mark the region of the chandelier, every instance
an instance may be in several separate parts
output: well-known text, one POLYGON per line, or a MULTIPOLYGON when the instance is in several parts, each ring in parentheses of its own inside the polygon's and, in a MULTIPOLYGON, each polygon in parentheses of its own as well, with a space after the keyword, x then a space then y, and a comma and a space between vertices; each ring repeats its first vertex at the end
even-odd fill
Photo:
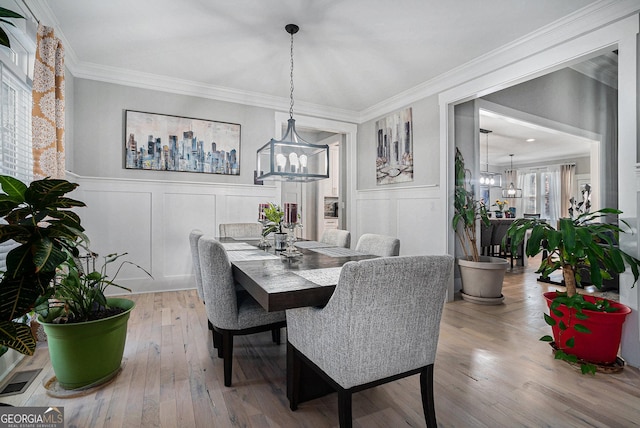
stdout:
POLYGON ((502 187, 502 175, 499 173, 489 172, 489 134, 493 131, 489 130, 480 128, 480 133, 485 134, 486 138, 486 171, 480 173, 480 177, 479 181, 480 185, 492 187, 502 187))
POLYGON ((510 154, 511 161, 511 165, 510 170, 508 174, 511 180, 509 186, 505 189, 502 190, 502 196, 506 198, 522 198, 522 189, 518 188, 514 185, 514 177, 517 175, 513 169, 513 158, 514 154, 510 154))
POLYGON ((286 132, 281 140, 272 139, 257 151, 257 180, 271 179, 291 181, 312 181, 329 178, 329 146, 312 144, 301 138, 295 128, 295 121, 293 117, 294 100, 293 95, 294 88, 293 75, 294 64, 293 59, 293 35, 299 31, 299 27, 294 24, 287 24, 284 29, 290 34, 291 41, 290 54, 291 61, 290 72, 290 104, 288 124, 286 132))

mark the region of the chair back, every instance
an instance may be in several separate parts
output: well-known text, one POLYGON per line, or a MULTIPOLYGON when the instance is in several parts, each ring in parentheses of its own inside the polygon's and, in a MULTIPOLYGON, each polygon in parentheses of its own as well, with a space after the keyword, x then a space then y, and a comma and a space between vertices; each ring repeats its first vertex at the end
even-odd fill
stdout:
POLYGON ((319 337, 306 337, 295 324, 296 319, 287 313, 289 341, 296 347, 299 340, 318 342, 302 344, 301 350, 312 346, 323 356, 319 359, 338 359, 319 366, 329 370, 328 374, 345 389, 416 369, 434 363, 441 319, 448 284, 452 278, 454 259, 449 255, 436 256, 408 256, 379 258, 347 263, 343 266, 338 284, 329 302, 322 311, 321 318, 331 321, 321 327, 328 330, 319 337))
POLYGON ((199 297, 203 302, 204 300, 203 290, 202 283, 202 278, 200 266, 199 254, 198 247, 198 243, 199 239, 203 236, 203 232, 197 229, 193 229, 189 235, 189 239, 191 251, 193 267, 196 285, 196 289, 199 297))
POLYGON ((362 253, 380 256, 380 257, 395 256, 399 256, 400 244, 400 240, 396 238, 388 236, 375 234, 363 234, 358 241, 355 250, 362 253))
POLYGON ((229 223, 225 224, 221 223, 219 226, 219 237, 224 238, 254 238, 259 239, 261 236, 263 228, 261 224, 256 222, 257 223, 229 223))
POLYGON ((526 213, 524 215, 523 213, 523 218, 528 219, 538 219, 542 216, 541 215, 540 213, 529 213, 531 214, 526 213))
POLYGON ((350 232, 345 230, 335 229, 328 229, 323 232, 320 242, 332 245, 339 247, 350 248, 350 232))
POLYGON ((224 329, 236 329, 238 316, 236 290, 231 265, 225 249, 219 241, 212 237, 204 235, 199 239, 198 245, 204 300, 209 321, 216 327, 224 329))

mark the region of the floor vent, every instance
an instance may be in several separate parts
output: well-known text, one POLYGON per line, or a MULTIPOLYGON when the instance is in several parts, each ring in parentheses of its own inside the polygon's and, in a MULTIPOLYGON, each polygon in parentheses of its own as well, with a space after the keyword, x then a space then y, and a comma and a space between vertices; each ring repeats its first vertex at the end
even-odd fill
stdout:
POLYGON ((11 377, 5 385, 0 392, 0 396, 6 396, 18 394, 23 393, 29 386, 38 375, 42 369, 34 369, 36 370, 21 371, 14 374, 11 377))

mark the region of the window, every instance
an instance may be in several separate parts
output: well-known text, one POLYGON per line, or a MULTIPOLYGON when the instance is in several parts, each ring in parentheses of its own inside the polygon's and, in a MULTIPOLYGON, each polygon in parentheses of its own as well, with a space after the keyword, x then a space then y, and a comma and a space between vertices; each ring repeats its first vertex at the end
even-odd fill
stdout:
MULTIPOLYGON (((31 80, 27 74, 29 71, 35 49, 24 48, 29 45, 24 40, 16 39, 13 31, 8 34, 11 40, 12 49, 0 46, 0 174, 12 176, 26 183, 32 181, 33 173, 33 162, 31 141, 31 110, 32 106, 31 85, 31 80)), ((12 241, 0 243, 0 272, 6 268, 5 262, 8 251, 16 244, 12 241)))
POLYGON ((10 175, 26 182, 31 181, 32 175, 31 126, 31 89, 19 80, 0 62, 0 131, 1 135, 0 146, 0 174, 10 175))

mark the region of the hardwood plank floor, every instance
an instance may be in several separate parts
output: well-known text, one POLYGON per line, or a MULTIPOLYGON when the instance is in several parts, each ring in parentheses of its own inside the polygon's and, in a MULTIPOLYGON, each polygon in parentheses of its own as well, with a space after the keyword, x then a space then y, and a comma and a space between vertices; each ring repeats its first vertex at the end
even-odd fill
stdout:
MULTIPOLYGON (((184 291, 131 295, 137 306, 130 318, 124 369, 111 384, 85 396, 61 399, 48 396, 42 384, 53 376, 46 344, 39 344, 35 357, 26 357, 16 370, 43 368, 41 374, 23 394, 0 398, 2 402, 20 406, 64 406, 67 427, 337 427, 337 398, 335 394, 302 404, 296 412, 290 412, 286 398, 285 345, 274 345, 268 333, 236 338, 234 350, 233 387, 223 387, 222 361, 213 350, 203 305, 194 290, 184 291)), ((537 340, 549 331, 541 316, 546 307, 540 294, 554 286, 535 281, 535 260, 527 267, 507 272, 504 288, 505 303, 498 306, 483 306, 459 300, 445 305, 435 368, 435 403, 439 427, 621 427, 640 426, 640 370, 628 367, 618 374, 584 376, 566 363, 554 360, 549 346, 537 340)), ((420 398, 418 375, 358 393, 353 396, 354 427, 425 427, 420 398)))

